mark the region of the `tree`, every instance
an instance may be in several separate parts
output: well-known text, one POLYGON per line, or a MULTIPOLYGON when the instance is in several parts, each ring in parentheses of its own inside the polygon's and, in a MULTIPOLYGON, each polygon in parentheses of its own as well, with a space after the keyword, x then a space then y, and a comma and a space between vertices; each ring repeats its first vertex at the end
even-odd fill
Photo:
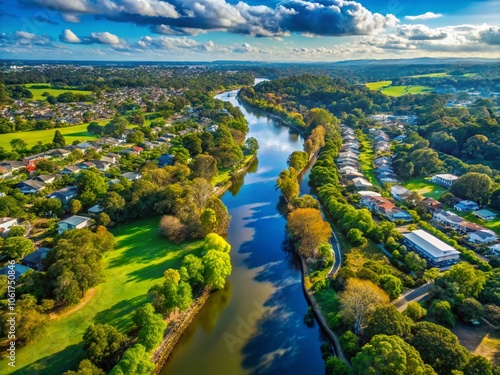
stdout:
POLYGON ((212 232, 222 235, 226 233, 230 223, 231 217, 228 212, 227 208, 224 204, 219 198, 215 196, 211 196, 206 203, 205 208, 211 209, 215 212, 217 220, 212 232))
POLYGON ((428 282, 431 281, 435 280, 440 274, 440 270, 436 268, 431 268, 429 269, 424 271, 423 280, 428 282))
POLYGON ((159 230, 162 235, 166 237, 171 241, 175 243, 180 243, 184 241, 187 235, 186 231, 186 227, 177 217, 173 216, 166 215, 162 217, 159 226, 159 230))
POLYGON ((141 131, 137 130, 130 132, 127 135, 127 139, 126 139, 128 143, 138 144, 144 142, 144 135, 141 131))
POLYGON ((403 313, 403 314, 407 316, 415 322, 419 320, 425 316, 427 312, 418 302, 411 302, 409 303, 408 303, 407 307, 403 313))
POLYGON ((466 348, 460 345, 457 337, 450 331, 446 328, 436 324, 428 322, 417 322, 412 330, 413 336, 408 342, 417 349, 421 354, 423 360, 434 368, 438 374, 448 375, 453 370, 462 368, 468 361, 470 356, 466 348))
POLYGON ((76 199, 72 199, 70 202, 70 212, 74 215, 81 211, 82 207, 82 205, 80 201, 76 199))
POLYGON ((64 214, 64 210, 62 204, 60 200, 56 198, 42 198, 35 201, 32 210, 39 216, 45 217, 49 217, 61 216, 64 214))
POLYGON ((102 199, 101 205, 104 210, 112 217, 114 221, 119 222, 120 220, 120 215, 124 209, 126 204, 125 199, 121 195, 114 191, 109 191, 106 195, 104 199, 102 199))
POLYGON ((451 327, 455 327, 455 318, 452 311, 450 303, 448 301, 434 300, 429 310, 429 314, 431 314, 436 320, 445 325, 451 327))
POLYGON ((37 162, 36 167, 38 172, 43 173, 51 174, 56 172, 58 168, 56 163, 52 160, 46 159, 42 159, 38 161, 37 162))
POLYGON ((15 225, 17 226, 12 226, 8 234, 8 237, 21 237, 25 235, 26 233, 26 229, 24 226, 20 225, 15 225))
POLYGON ((103 195, 107 192, 108 188, 108 184, 105 178, 100 175, 96 170, 85 170, 80 172, 77 180, 77 185, 79 189, 80 193, 80 200, 84 206, 90 206, 95 203, 98 196, 103 195))
POLYGON ((59 130, 56 130, 54 134, 54 136, 52 142, 53 143, 55 147, 64 147, 66 144, 65 138, 64 137, 59 130))
POLYGON ((185 256, 182 262, 182 266, 187 270, 189 284, 193 286, 193 287, 198 286, 204 283, 204 268, 203 264, 202 259, 192 254, 187 254, 189 255, 185 256))
POLYGON ((229 253, 231 249, 231 245, 222 237, 219 235, 215 233, 209 233, 205 238, 205 240, 203 244, 203 249, 206 253, 210 250, 215 250, 224 252, 229 253))
POLYGON ((22 237, 8 237, 3 243, 2 250, 2 254, 6 255, 9 259, 18 259, 22 258, 28 254, 32 253, 35 249, 34 250, 34 245, 32 241, 26 238, 22 237))
POLYGON ((361 330, 366 324, 370 316, 378 306, 388 304, 389 298, 385 292, 370 281, 351 278, 347 281, 345 291, 340 295, 341 312, 346 322, 353 325, 355 334, 359 334, 361 330))
POLYGON ((218 173, 217 163, 214 157, 210 155, 199 154, 195 156, 190 166, 194 178, 199 177, 206 179, 207 181, 211 181, 218 173))
POLYGON ((492 366, 490 362, 484 357, 479 355, 473 355, 469 362, 465 366, 462 371, 464 375, 493 375, 492 366))
POLYGON ((166 326, 165 322, 160 314, 155 314, 154 306, 148 303, 135 311, 133 318, 134 322, 140 329, 138 336, 138 343, 144 346, 147 351, 151 351, 161 343, 166 326))
MULTIPOLYGON (((24 294, 16 303, 16 343, 19 345, 25 345, 36 341, 42 337, 45 332, 48 317, 37 304, 36 298, 29 294, 24 294)), ((4 324, 8 325, 7 318, 4 324)))
POLYGON ((386 291, 390 298, 392 300, 396 299, 403 292, 404 288, 402 281, 397 277, 389 274, 385 274, 380 277, 380 281, 382 288, 386 291))
POLYGON ((340 336, 340 344, 343 351, 349 359, 355 356, 360 350, 361 349, 359 345, 357 336, 351 331, 349 330, 348 329, 345 333, 340 336))
POLYGON ((352 228, 348 231, 347 236, 348 239, 353 245, 358 246, 365 244, 367 241, 362 231, 356 228, 352 228))
POLYGON ((283 170, 278 177, 276 185, 281 191, 283 196, 287 202, 291 202, 298 197, 299 191, 299 185, 297 177, 297 173, 294 168, 290 167, 289 170, 283 170))
POLYGON ((480 302, 473 298, 466 298, 457 308, 458 312, 458 316, 465 322, 470 322, 474 320, 478 320, 482 318, 484 314, 484 307, 480 302))
POLYGON ((193 202, 196 206, 199 211, 204 207, 209 198, 213 192, 213 187, 208 181, 203 178, 196 178, 191 182, 190 189, 190 195, 193 202))
POLYGON ((256 155, 259 148, 259 145, 257 139, 253 137, 249 137, 246 141, 245 143, 245 147, 248 153, 252 155, 256 155))
POLYGON ((326 361, 326 374, 329 375, 349 375, 349 370, 348 366, 337 357, 335 356, 330 356, 326 361))
POLYGON ((413 252, 408 252, 405 257, 404 260, 405 264, 407 265, 409 269, 419 275, 426 269, 427 265, 427 263, 425 259, 420 258, 420 257, 417 253, 413 252))
POLYGON ((395 335, 404 339, 411 337, 411 329, 413 325, 413 321, 409 318, 399 312, 395 306, 391 304, 391 305, 377 307, 371 316, 368 322, 368 325, 365 331, 368 338, 372 337, 379 334, 395 335))
POLYGON ((352 375, 410 375, 436 375, 432 368, 425 364, 417 350, 397 336, 390 336, 381 334, 373 337, 370 342, 363 347, 361 352, 357 354, 352 361, 352 375))
POLYGON ((458 286, 460 292, 466 297, 477 297, 484 287, 486 280, 483 272, 475 269, 470 263, 462 262, 451 267, 449 271, 444 275, 445 280, 454 283, 458 286))
POLYGON ((457 179, 450 188, 450 192, 459 197, 475 201, 480 207, 488 204, 491 194, 492 181, 488 175, 481 173, 469 172, 457 179))
POLYGON ((128 344, 128 340, 127 336, 121 333, 114 327, 108 324, 92 324, 87 329, 83 337, 84 344, 83 348, 87 353, 87 355, 91 362, 107 371, 115 365, 128 344))
POLYGON ((441 169, 443 165, 443 161, 439 159, 437 152, 429 148, 423 148, 412 152, 409 159, 410 159, 414 165, 414 176, 424 176, 431 173, 437 172, 441 169))
POLYGON ((155 367, 150 358, 150 354, 146 350, 143 345, 139 344, 135 344, 132 348, 127 349, 120 360, 113 369, 109 373, 109 375, 142 375, 151 374, 155 367))
POLYGON ((104 213, 106 212, 101 212, 98 216, 97 220, 96 220, 98 224, 103 226, 107 227, 111 221, 111 219, 108 214, 104 213))
POLYGON ((210 250, 203 256, 202 260, 204 269, 204 280, 208 286, 214 289, 221 289, 225 286, 225 278, 231 274, 232 268, 229 255, 228 253, 216 250, 210 250))
POLYGON ((293 239, 298 240, 298 251, 300 255, 309 258, 316 258, 318 247, 329 240, 332 234, 330 225, 325 221, 323 219, 319 210, 311 208, 299 208, 289 214, 287 224, 287 231, 293 239))
POLYGON ((84 359, 79 363, 78 370, 76 371, 67 371, 62 374, 64 375, 105 375, 105 372, 101 369, 93 364, 90 360, 86 359, 84 359))
POLYGON ((27 142, 20 138, 14 138, 9 142, 12 148, 16 151, 22 151, 27 149, 27 142))
POLYGON ((191 156, 195 156, 202 153, 202 141, 200 137, 195 133, 189 133, 184 136, 182 140, 184 148, 188 150, 191 156))

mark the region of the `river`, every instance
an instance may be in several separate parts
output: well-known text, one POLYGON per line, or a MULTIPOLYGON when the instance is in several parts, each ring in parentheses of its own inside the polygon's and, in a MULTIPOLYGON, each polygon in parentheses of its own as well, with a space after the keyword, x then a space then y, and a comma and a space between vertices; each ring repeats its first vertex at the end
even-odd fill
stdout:
MULTIPOLYGON (((275 181, 280 172, 287 167, 286 160, 291 152, 302 149, 303 138, 266 115, 257 113, 239 103, 235 95, 238 91, 216 95, 218 99, 230 102, 241 109, 249 124, 249 137, 255 137, 259 143, 258 158, 245 175, 238 178, 233 187, 221 197, 232 217, 227 239, 232 246, 231 255, 233 270, 224 289, 213 294, 181 338, 161 372, 162 375, 217 375, 264 374, 310 375, 324 374, 324 365, 321 354, 322 333, 317 325, 311 328, 304 325, 303 318, 308 306, 301 288, 301 275, 298 261, 284 243, 286 221, 278 204, 280 194, 275 188, 275 181)), ((308 171, 301 184, 301 192, 307 193, 308 171)))

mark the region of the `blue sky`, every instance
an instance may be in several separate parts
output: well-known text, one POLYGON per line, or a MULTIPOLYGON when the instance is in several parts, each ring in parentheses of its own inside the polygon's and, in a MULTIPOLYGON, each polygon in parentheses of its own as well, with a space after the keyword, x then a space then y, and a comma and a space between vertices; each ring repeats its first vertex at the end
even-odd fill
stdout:
POLYGON ((0 0, 0 58, 29 59, 107 60, 140 60, 163 61, 189 60, 202 61, 220 60, 305 61, 337 61, 346 59, 432 57, 500 57, 500 0, 451 1, 435 0, 366 0, 355 1, 333 0, 103 0, 0 0))

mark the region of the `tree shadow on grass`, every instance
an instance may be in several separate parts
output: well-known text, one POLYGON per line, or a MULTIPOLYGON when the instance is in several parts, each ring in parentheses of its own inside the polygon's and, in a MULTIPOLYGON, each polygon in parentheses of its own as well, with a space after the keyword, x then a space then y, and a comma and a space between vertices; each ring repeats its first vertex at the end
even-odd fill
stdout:
POLYGON ((66 347, 64 350, 42 358, 12 373, 14 375, 31 375, 35 374, 40 375, 52 375, 61 374, 69 370, 76 369, 80 361, 85 358, 85 353, 82 348, 83 343, 76 344, 66 347))
POLYGON ((88 137, 92 136, 92 134, 86 131, 84 131, 80 132, 68 133, 64 134, 64 136, 79 137, 88 137))
POLYGON ((117 328, 124 333, 128 333, 133 329, 133 325, 131 317, 134 311, 149 301, 147 295, 141 295, 131 299, 125 299, 119 302, 107 309, 97 313, 94 319, 94 324, 110 324, 117 328))

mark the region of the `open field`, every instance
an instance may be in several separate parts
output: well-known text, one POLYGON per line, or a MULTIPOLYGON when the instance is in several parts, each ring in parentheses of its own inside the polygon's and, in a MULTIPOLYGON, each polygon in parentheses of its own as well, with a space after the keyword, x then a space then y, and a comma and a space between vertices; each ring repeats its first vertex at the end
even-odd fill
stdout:
POLYGON ((448 73, 444 72, 440 72, 436 73, 432 73, 424 74, 410 76, 407 78, 433 78, 448 77, 449 75, 448 73))
POLYGON ((422 94, 430 92, 433 90, 431 87, 425 86, 389 86, 381 89, 380 91, 384 94, 389 96, 393 96, 397 97, 409 94, 422 94))
POLYGON ((370 90, 374 90, 375 91, 387 86, 390 86, 392 83, 392 81, 380 81, 378 82, 374 82, 366 83, 366 87, 370 90))
POLYGON ((52 142, 56 130, 59 130, 65 138, 67 144, 71 144, 73 141, 78 140, 83 141, 96 138, 98 137, 87 132, 87 128, 88 124, 77 125, 68 127, 31 131, 2 134, 0 138, 0 146, 7 150, 11 150, 10 141, 16 138, 20 138, 27 142, 29 148, 30 147, 34 146, 37 142, 48 143, 52 142))
POLYGON ((46 100, 46 96, 41 95, 46 92, 55 97, 63 93, 68 92, 72 92, 80 94, 89 95, 93 92, 92 91, 84 90, 80 90, 71 88, 59 89, 55 89, 50 87, 48 88, 30 88, 36 86, 51 86, 50 84, 40 83, 35 83, 31 84, 24 85, 33 93, 33 100, 46 100))
POLYGON ((448 189, 440 185, 434 183, 424 178, 414 178, 402 183, 404 187, 412 191, 416 192, 425 197, 429 197, 437 199, 448 189))
POLYGON ((82 337, 87 327, 93 323, 108 323, 114 325, 123 333, 129 332, 132 327, 131 313, 147 301, 147 292, 152 285, 161 282, 165 270, 172 267, 177 268, 185 255, 198 252, 202 241, 195 241, 176 245, 159 236, 157 228, 159 217, 135 220, 131 223, 122 225, 112 231, 116 239, 116 249, 107 255, 104 261, 105 282, 96 287, 96 295, 80 309, 61 319, 50 320, 47 324, 47 332, 41 340, 17 351, 16 369, 7 366, 5 360, 0 362, 0 366, 5 369, 4 374, 59 374, 76 366, 84 356, 82 348, 82 337))
POLYGON ((450 329, 459 339, 461 345, 465 346, 471 353, 484 356, 495 365, 500 365, 500 334, 484 322, 481 322, 481 326, 473 326, 459 322, 454 328, 450 329))
POLYGON ((362 150, 359 156, 360 167, 360 171, 364 174, 368 181, 372 183, 373 185, 380 186, 380 184, 374 173, 374 166, 373 162, 374 156, 374 151, 370 143, 366 138, 366 136, 362 137, 364 138, 360 138, 361 150, 362 150))

